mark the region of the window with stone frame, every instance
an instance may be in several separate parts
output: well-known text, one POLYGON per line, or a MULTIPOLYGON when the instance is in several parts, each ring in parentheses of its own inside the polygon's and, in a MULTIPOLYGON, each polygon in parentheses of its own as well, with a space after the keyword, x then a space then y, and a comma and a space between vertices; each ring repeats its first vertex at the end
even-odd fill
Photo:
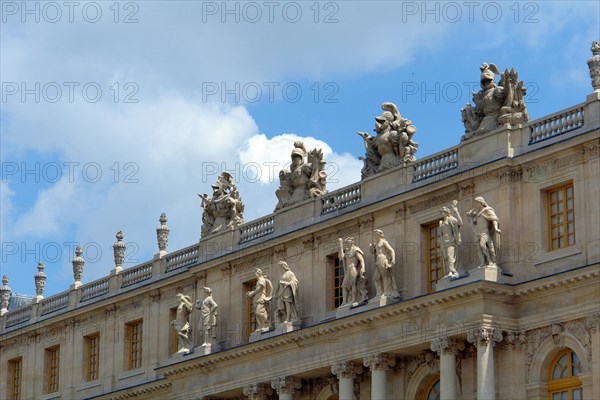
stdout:
POLYGON ((433 378, 432 377, 424 390, 422 400, 440 400, 440 375, 436 374, 433 378))
POLYGON ((23 368, 22 360, 22 356, 8 361, 10 396, 10 400, 21 400, 22 371, 22 366, 23 368))
POLYGON ((84 337, 86 348, 86 379, 88 382, 93 381, 98 379, 99 375, 99 367, 100 345, 100 334, 96 333, 91 335, 84 337))
POLYGON ((59 379, 60 347, 58 346, 45 349, 46 380, 46 393, 53 393, 59 391, 59 379))
POLYGON ((329 265, 331 277, 330 280, 330 292, 331 296, 330 305, 330 309, 334 310, 338 308, 343 302, 342 284, 344 277, 344 271, 339 258, 337 255, 332 255, 327 257, 327 261, 329 265))
POLYGON ((127 323, 125 328, 127 343, 127 369, 131 370, 142 367, 142 353, 143 343, 142 338, 143 320, 137 320, 132 322, 127 323))
POLYGON ((244 283, 244 296, 246 315, 246 338, 249 338, 251 333, 256 330, 256 326, 255 310, 253 304, 253 299, 246 296, 246 293, 255 290, 257 281, 255 278, 254 280, 244 283))
POLYGON ((427 273, 427 291, 431 292, 435 291, 435 286, 438 280, 444 276, 442 251, 441 250, 439 221, 437 221, 423 226, 425 233, 426 246, 425 253, 427 273))
POLYGON ((549 251, 571 246, 575 244, 574 191, 572 182, 547 190, 547 209, 548 215, 547 219, 548 233, 548 249, 549 251))
POLYGON ((581 371, 581 364, 577 354, 570 349, 566 349, 557 354, 550 367, 548 383, 549 397, 550 400, 581 400, 583 395, 582 382, 578 376, 581 371))

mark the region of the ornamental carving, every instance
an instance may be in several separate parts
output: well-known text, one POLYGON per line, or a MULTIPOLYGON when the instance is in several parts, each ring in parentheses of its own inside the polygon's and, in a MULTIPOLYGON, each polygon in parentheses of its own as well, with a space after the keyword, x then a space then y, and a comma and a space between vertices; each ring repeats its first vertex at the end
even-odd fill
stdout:
POLYGON ((470 330, 467 335, 467 340, 471 343, 478 345, 489 345, 494 346, 498 343, 503 340, 503 335, 502 331, 498 328, 489 326, 480 326, 480 327, 470 330))
POLYGON ((227 172, 223 172, 212 186, 213 192, 211 199, 207 194, 198 194, 202 201, 201 205, 203 209, 201 234, 202 238, 220 231, 231 230, 237 226, 243 224, 243 216, 244 206, 234 181, 232 175, 227 172))
POLYGON ((357 362, 353 361, 343 361, 332 365, 331 369, 331 373, 337 376, 339 379, 344 378, 349 379, 353 379, 359 376, 363 372, 363 368, 361 364, 357 362))
POLYGON ((388 370, 396 365, 396 360, 394 355, 385 353, 377 353, 379 354, 374 354, 364 358, 363 361, 363 365, 369 368, 373 371, 374 370, 388 370))

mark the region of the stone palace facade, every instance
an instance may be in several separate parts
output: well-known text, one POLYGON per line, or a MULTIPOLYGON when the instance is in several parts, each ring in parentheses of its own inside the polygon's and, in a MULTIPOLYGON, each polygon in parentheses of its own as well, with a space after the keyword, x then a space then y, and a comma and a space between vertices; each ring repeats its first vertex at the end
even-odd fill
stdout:
POLYGON ((44 265, 35 276, 37 299, 17 308, 7 307, 11 293, 6 276, 0 289, 0 398, 13 399, 319 399, 600 399, 600 45, 595 41, 589 65, 594 89, 581 103, 534 120, 527 114, 522 83, 513 69, 501 73, 494 64, 481 66, 481 90, 462 112, 466 132, 458 145, 424 158, 417 158, 416 127, 388 102, 376 120, 376 137, 362 132, 366 152, 361 182, 327 193, 324 155, 317 149, 307 151, 299 140, 291 151, 292 167, 281 172, 275 213, 244 223, 242 195, 229 174, 220 175, 211 195, 201 195, 204 210, 201 241, 181 250, 167 252, 169 230, 164 213, 157 229, 158 253, 147 263, 123 270, 123 233, 116 234, 115 267, 108 277, 81 284, 85 261, 78 250, 73 261, 74 283, 67 291, 44 298, 44 265))

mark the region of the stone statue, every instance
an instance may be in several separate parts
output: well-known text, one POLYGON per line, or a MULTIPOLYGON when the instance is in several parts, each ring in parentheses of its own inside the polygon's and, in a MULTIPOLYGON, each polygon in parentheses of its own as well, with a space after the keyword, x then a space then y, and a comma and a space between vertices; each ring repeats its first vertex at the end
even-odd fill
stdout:
POLYGON ((208 194, 198 194, 202 199, 202 206, 204 209, 202 220, 201 236, 206 237, 207 235, 221 231, 225 229, 232 229, 243 223, 243 217, 244 205, 233 179, 232 175, 224 171, 218 178, 215 184, 212 185, 213 191, 212 198, 209 199, 208 194))
POLYGON ((459 274, 457 270, 458 261, 460 257, 461 245, 462 244, 460 230, 463 223, 457 207, 458 201, 454 200, 451 205, 451 208, 443 207, 439 210, 443 217, 439 222, 441 234, 442 252, 444 263, 446 270, 446 276, 457 277, 459 274))
POLYGON ((282 208, 307 199, 320 196, 327 192, 326 187, 326 181, 327 175, 325 171, 325 163, 321 149, 314 149, 308 153, 307 161, 305 161, 307 154, 303 141, 299 140, 294 143, 294 149, 291 154, 292 162, 289 170, 285 169, 279 172, 280 186, 276 192, 278 203, 274 211, 276 211, 282 208))
POLYGON ((278 324, 282 323, 286 324, 291 323, 296 323, 300 322, 299 313, 299 283, 295 275, 286 262, 280 260, 279 264, 283 271, 275 295, 277 302, 276 323, 278 324))
POLYGON ((371 136, 365 132, 357 132, 364 140, 366 152, 365 157, 360 157, 364 163, 361 173, 362 179, 388 169, 401 165, 405 165, 416 160, 415 154, 419 143, 412 141, 416 128, 409 119, 402 118, 395 104, 385 102, 381 107, 384 111, 381 115, 376 117, 375 130, 377 136, 371 136))
POLYGON ((473 92, 473 100, 475 107, 468 103, 461 111, 462 118, 465 128, 465 134, 461 140, 465 140, 493 130, 504 124, 516 125, 529 121, 529 117, 524 100, 526 92, 523 81, 518 81, 518 74, 513 68, 504 70, 498 85, 495 81, 495 75, 501 75, 495 64, 483 64, 480 68, 482 73, 480 80, 481 90, 477 93, 473 92))
POLYGON ((339 260, 344 272, 344 277, 342 283, 342 291, 343 301, 341 305, 353 305, 362 303, 368 301, 367 282, 365 271, 364 253, 360 248, 355 245, 353 237, 349 237, 344 240, 339 238, 339 260))
POLYGON ((595 91, 600 91, 600 42, 596 41, 593 41, 591 49, 592 52, 592 56, 587 62, 589 68, 591 81, 593 87, 595 91))
POLYGON ((400 297, 393 274, 393 270, 392 268, 395 264, 395 252, 386 239, 382 231, 378 229, 373 231, 376 236, 376 242, 371 244, 370 245, 370 249, 375 258, 375 270, 373 276, 374 283, 376 290, 376 296, 382 296, 398 298, 400 297))
POLYGON ((191 298, 188 296, 177 292, 176 297, 179 302, 176 312, 176 319, 171 322, 171 324, 174 328, 176 332, 178 340, 178 349, 177 354, 183 353, 186 354, 190 352, 193 347, 190 339, 191 329, 189 322, 189 317, 193 308, 193 304, 191 298))
POLYGON ((217 315, 217 310, 218 306, 212 296, 212 288, 204 287, 205 296, 204 300, 198 300, 195 307, 200 309, 201 317, 201 326, 200 330, 203 334, 203 342, 202 346, 210 346, 216 337, 217 315))
POLYGON ((271 282, 265 276, 260 269, 256 268, 255 271, 255 275, 257 279, 256 288, 252 291, 247 292, 247 297, 253 299, 253 304, 255 308, 256 326, 256 332, 265 332, 270 329, 269 310, 269 305, 272 298, 272 294, 273 290, 271 282))
POLYGON ((466 213, 470 217, 476 237, 478 253, 480 261, 478 268, 491 267, 495 267, 497 262, 497 255, 500 249, 500 237, 499 220, 495 213, 494 209, 487 204, 483 197, 476 197, 474 200, 474 208, 466 213))

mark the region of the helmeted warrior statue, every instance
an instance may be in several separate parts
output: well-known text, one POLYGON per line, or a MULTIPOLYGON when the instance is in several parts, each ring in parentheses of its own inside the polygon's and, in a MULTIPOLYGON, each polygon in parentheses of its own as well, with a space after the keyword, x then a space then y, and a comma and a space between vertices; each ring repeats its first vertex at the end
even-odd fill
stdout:
POLYGON ((495 81, 495 75, 500 75, 499 71, 495 64, 484 64, 480 67, 481 73, 480 83, 481 89, 478 93, 473 92, 473 100, 475 107, 468 103, 465 108, 461 109, 462 118, 465 128, 465 134, 462 140, 477 136, 493 130, 504 124, 517 125, 530 120, 524 100, 526 92, 523 81, 518 81, 518 74, 513 68, 504 70, 498 85, 495 81))
POLYGON ((307 199, 320 196, 327 192, 326 187, 326 181, 327 175, 325 171, 325 163, 321 149, 313 149, 308 154, 306 162, 307 152, 302 140, 297 140, 294 144, 294 149, 291 154, 292 163, 289 170, 285 169, 279 172, 280 186, 276 193, 276 195, 279 201, 275 209, 276 211, 282 208, 307 199))
POLYGON ((189 317, 193 308, 193 304, 190 297, 177 292, 176 297, 179 302, 179 305, 176 310, 176 319, 171 322, 171 324, 174 328, 177 335, 178 345, 178 349, 177 353, 189 353, 193 347, 190 337, 191 333, 191 329, 189 321, 189 317))
POLYGON ((342 294, 342 305, 354 305, 363 303, 368 300, 367 281, 365 270, 364 252, 355 244, 353 236, 345 239, 339 238, 339 247, 338 254, 341 265, 343 269, 342 294))
POLYGON ((471 220, 476 237, 478 254, 480 261, 478 268, 491 267, 496 267, 498 254, 500 250, 500 237, 499 220, 493 208, 487 204, 483 197, 476 197, 474 200, 474 208, 466 213, 471 219, 471 220))
POLYGON ((202 220, 201 236, 204 237, 213 233, 226 229, 232 229, 243 223, 243 216, 244 206, 231 174, 224 172, 218 178, 215 184, 212 185, 213 191, 212 199, 206 194, 198 194, 202 199, 202 206, 204 209, 202 220))
POLYGON ((417 150, 418 143, 412 140, 416 128, 409 119, 402 118, 395 104, 386 102, 382 104, 383 113, 375 118, 376 122, 375 127, 376 136, 371 136, 365 132, 357 132, 364 140, 366 152, 365 157, 359 157, 365 163, 361 172, 362 179, 391 168, 401 165, 406 165, 416 160, 415 154, 417 150))

